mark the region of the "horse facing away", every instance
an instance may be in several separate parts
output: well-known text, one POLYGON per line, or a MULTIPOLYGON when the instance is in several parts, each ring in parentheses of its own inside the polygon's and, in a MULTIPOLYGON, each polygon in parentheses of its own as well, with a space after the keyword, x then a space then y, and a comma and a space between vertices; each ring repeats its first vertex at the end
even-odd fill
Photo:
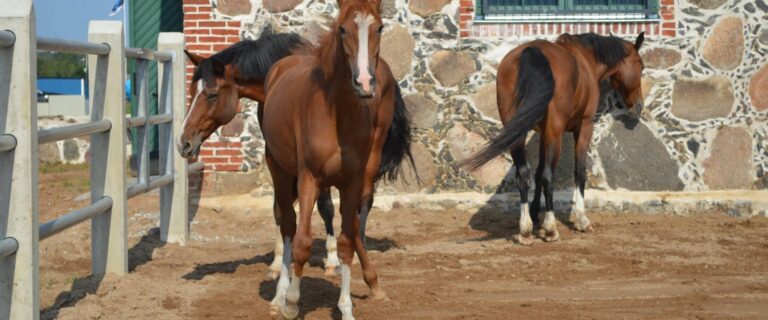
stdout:
POLYGON ((366 216, 372 205, 374 185, 383 157, 387 156, 385 141, 395 113, 395 95, 397 85, 386 62, 379 58, 380 43, 383 26, 379 12, 380 0, 337 0, 340 9, 338 18, 314 55, 293 55, 280 60, 271 69, 267 79, 267 96, 266 103, 260 114, 262 130, 266 143, 266 160, 274 182, 276 215, 279 220, 286 250, 276 294, 272 304, 285 318, 293 319, 298 316, 298 303, 304 266, 310 255, 311 241, 311 215, 314 203, 324 188, 334 186, 339 190, 342 231, 338 238, 338 254, 341 261, 341 292, 338 304, 343 320, 353 319, 350 288, 353 251, 357 253, 363 272, 363 278, 369 287, 375 300, 386 299, 386 294, 379 286, 376 272, 369 260, 360 232, 360 217, 366 216), (299 204, 299 222, 297 227, 293 204, 298 199, 299 204), (290 278, 288 269, 293 259, 294 277, 290 278))
POLYGON ((559 239, 554 213, 553 198, 554 170, 560 156, 562 135, 566 131, 573 132, 575 142, 575 178, 578 189, 574 191, 574 210, 576 214, 576 228, 580 231, 593 230, 584 209, 584 191, 586 179, 586 159, 593 132, 593 119, 596 113, 600 97, 599 81, 609 80, 612 86, 623 98, 626 108, 631 108, 632 113, 639 117, 643 105, 641 85, 641 76, 644 66, 638 53, 644 41, 644 32, 637 37, 634 44, 613 36, 608 37, 590 33, 577 35, 562 34, 555 43, 542 40, 537 40, 523 44, 506 55, 499 67, 497 79, 497 102, 504 129, 485 148, 464 163, 470 169, 476 169, 510 148, 515 167, 521 202, 519 243, 529 246, 533 241, 533 224, 539 224, 540 200, 543 187, 545 198, 545 216, 542 225, 544 241, 555 241, 559 239), (541 133, 538 168, 535 177, 535 193, 532 205, 533 221, 529 212, 528 197, 530 173, 525 154, 525 140, 528 132, 533 129, 541 133))
MULTIPOLYGON (((256 101, 263 106, 265 99, 264 85, 267 73, 274 63, 287 56, 314 54, 315 48, 306 40, 295 34, 266 34, 255 40, 244 40, 208 58, 186 51, 187 56, 196 67, 189 89, 189 95, 193 98, 183 124, 183 131, 177 142, 178 151, 185 157, 189 158, 197 156, 204 141, 221 126, 230 122, 240 110, 238 100, 245 97, 256 101)), ((406 156, 412 163, 410 151, 411 131, 410 120, 398 86, 396 88, 395 97, 396 105, 393 123, 389 128, 384 146, 385 154, 382 160, 375 181, 383 179, 394 180, 400 171, 400 164, 406 156)), ((327 275, 338 273, 340 264, 336 250, 336 243, 333 226, 334 209, 329 188, 322 190, 317 202, 318 210, 324 221, 327 235, 326 241, 327 257, 325 265, 327 275)), ((276 220, 275 255, 274 260, 270 266, 270 276, 275 279, 280 273, 283 255, 283 243, 278 219, 276 220)), ((361 236, 365 239, 364 229, 367 216, 361 216, 361 236)))

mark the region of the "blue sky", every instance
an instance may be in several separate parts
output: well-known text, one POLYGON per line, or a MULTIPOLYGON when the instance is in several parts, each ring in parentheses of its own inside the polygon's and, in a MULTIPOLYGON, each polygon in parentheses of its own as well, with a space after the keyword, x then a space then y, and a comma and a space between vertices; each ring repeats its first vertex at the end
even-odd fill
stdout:
POLYGON ((114 4, 115 0, 33 0, 37 21, 37 30, 38 36, 45 37, 50 37, 71 40, 87 41, 88 25, 90 20, 122 20, 123 16, 123 10, 111 18, 109 14, 114 4))

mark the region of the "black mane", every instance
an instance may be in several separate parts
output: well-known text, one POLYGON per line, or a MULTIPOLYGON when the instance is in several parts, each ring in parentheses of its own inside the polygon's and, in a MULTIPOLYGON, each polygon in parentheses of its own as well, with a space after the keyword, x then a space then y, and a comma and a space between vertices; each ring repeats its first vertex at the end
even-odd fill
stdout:
POLYGON ((625 41, 620 38, 613 36, 603 36, 592 33, 587 33, 575 35, 574 36, 582 46, 591 49, 597 61, 604 64, 609 67, 614 66, 626 57, 628 53, 625 41))
POLYGON ((216 66, 226 65, 234 64, 238 75, 238 80, 247 81, 263 80, 273 64, 284 57, 291 55, 293 50, 308 43, 299 34, 289 33, 262 35, 258 40, 244 40, 237 43, 201 62, 194 73, 192 82, 203 79, 208 83, 214 83, 216 76, 223 76, 223 70, 216 66))

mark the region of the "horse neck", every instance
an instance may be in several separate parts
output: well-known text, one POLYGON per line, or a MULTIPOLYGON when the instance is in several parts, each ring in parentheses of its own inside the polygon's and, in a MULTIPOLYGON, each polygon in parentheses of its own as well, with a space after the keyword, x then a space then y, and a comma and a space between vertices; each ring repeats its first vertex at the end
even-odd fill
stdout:
POLYGON ((572 43, 568 48, 571 52, 582 57, 587 64, 588 69, 592 70, 593 73, 598 81, 604 78, 610 67, 603 63, 597 60, 594 53, 591 49, 584 46, 578 43, 572 43))

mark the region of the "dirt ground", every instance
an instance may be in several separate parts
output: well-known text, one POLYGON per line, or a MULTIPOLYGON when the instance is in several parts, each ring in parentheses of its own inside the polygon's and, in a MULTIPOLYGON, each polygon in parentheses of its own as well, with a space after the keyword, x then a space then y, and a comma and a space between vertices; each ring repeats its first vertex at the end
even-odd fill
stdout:
MULTIPOLYGON (((482 209, 476 212, 397 209, 387 212, 373 211, 368 224, 370 255, 391 301, 376 302, 366 298, 369 292, 360 275, 359 265, 354 265, 352 290, 355 316, 359 319, 756 319, 768 319, 768 218, 735 219, 720 213, 704 213, 687 216, 632 213, 612 214, 589 212, 596 231, 586 234, 573 231, 565 215, 560 220, 561 241, 553 243, 537 241, 531 246, 520 246, 511 239, 517 231, 517 215, 482 209)), ((158 240, 157 196, 149 194, 130 201, 131 273, 123 277, 109 276, 100 280, 87 277, 90 268, 89 225, 84 224, 41 242, 41 302, 43 319, 269 319, 269 303, 275 292, 276 282, 265 277, 273 255, 273 228, 270 210, 197 210, 192 225, 192 240, 187 246, 165 245, 158 240)), ((302 284, 300 310, 305 319, 340 319, 337 309, 340 278, 323 276, 324 235, 320 217, 313 216, 314 253, 302 284)), ((81 184, 88 174, 83 168, 41 175, 41 221, 45 221, 59 214, 87 204, 87 200, 70 200, 89 189, 81 184)))

